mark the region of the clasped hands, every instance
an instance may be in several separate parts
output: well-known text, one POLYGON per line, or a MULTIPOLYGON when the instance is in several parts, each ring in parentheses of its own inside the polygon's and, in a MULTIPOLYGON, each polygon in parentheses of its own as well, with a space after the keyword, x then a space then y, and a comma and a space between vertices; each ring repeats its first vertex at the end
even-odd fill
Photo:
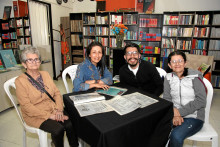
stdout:
POLYGON ((56 114, 51 114, 50 119, 58 121, 64 122, 64 120, 68 120, 69 119, 68 116, 64 115, 63 112, 63 111, 56 110, 55 113, 56 114))
POLYGON ((86 81, 85 82, 85 83, 90 84, 90 88, 101 88, 105 90, 108 90, 109 88, 110 87, 103 82, 104 81, 98 80, 88 80, 86 81))
POLYGON ((176 126, 180 125, 184 122, 183 118, 180 114, 178 109, 177 108, 173 108, 174 114, 173 121, 173 125, 176 126))

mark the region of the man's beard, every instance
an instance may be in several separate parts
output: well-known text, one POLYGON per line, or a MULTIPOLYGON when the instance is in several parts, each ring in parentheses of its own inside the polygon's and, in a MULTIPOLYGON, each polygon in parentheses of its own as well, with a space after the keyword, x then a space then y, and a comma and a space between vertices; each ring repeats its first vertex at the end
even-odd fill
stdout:
POLYGON ((138 66, 136 65, 139 63, 139 59, 137 58, 131 58, 128 60, 128 64, 132 67, 138 66), (137 62, 134 64, 130 64, 129 62, 131 59, 135 59, 137 62))

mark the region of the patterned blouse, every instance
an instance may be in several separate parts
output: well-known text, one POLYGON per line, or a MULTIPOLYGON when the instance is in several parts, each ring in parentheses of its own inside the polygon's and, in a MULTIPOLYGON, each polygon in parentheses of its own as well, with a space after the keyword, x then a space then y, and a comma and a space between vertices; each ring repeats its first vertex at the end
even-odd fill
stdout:
POLYGON ((77 92, 78 91, 85 91, 89 89, 89 84, 85 83, 85 81, 90 80, 100 80, 106 84, 107 85, 111 85, 112 83, 112 75, 106 67, 105 68, 103 75, 101 77, 100 70, 87 59, 85 59, 85 61, 79 64, 77 68, 76 76, 73 82, 74 87, 73 91, 77 92))

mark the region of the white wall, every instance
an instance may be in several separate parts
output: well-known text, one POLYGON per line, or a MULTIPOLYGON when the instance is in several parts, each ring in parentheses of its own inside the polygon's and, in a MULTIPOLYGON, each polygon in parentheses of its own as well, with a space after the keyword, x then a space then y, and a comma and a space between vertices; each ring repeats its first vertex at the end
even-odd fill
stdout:
POLYGON ((84 0, 81 2, 80 2, 77 0, 72 0, 72 2, 73 8, 72 13, 76 13, 89 12, 96 12, 96 1, 84 0))
POLYGON ((220 0, 155 0, 155 13, 163 13, 165 11, 201 11, 216 10, 220 10, 220 0))

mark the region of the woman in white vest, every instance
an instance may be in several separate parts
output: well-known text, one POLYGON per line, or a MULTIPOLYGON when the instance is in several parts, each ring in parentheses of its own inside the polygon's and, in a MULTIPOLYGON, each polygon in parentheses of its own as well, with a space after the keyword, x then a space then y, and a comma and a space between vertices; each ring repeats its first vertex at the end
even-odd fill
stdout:
POLYGON ((184 139, 198 132, 202 128, 204 121, 205 116, 206 96, 206 88, 203 82, 203 76, 199 71, 185 68, 186 64, 186 56, 183 52, 179 51, 173 51, 168 57, 168 65, 172 70, 173 72, 167 74, 164 83, 164 91, 163 98, 173 103, 173 108, 174 114, 172 122, 173 128, 171 132, 169 146, 172 147, 182 147, 183 145, 184 139))

